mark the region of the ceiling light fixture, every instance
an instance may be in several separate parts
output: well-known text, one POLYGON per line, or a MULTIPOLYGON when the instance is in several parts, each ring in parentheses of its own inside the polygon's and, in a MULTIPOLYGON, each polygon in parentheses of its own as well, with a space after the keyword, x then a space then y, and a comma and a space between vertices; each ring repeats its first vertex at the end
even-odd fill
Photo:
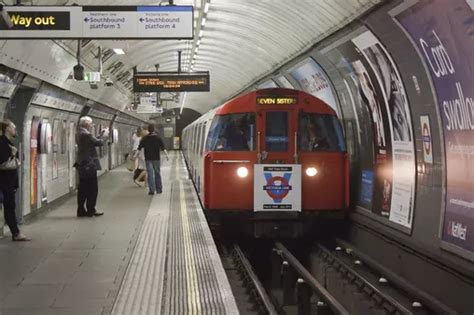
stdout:
POLYGON ((201 23, 202 26, 205 26, 206 22, 206 17, 203 17, 201 23))
POLYGON ((124 55, 125 53, 123 49, 119 48, 113 48, 114 53, 118 55, 124 55))
POLYGON ((206 1, 204 9, 204 12, 206 15, 209 9, 210 4, 211 3, 207 2, 206 1))
POLYGON ((204 30, 201 29, 199 33, 199 37, 200 39, 203 35, 204 30))
POLYGON ((198 46, 201 44, 201 40, 198 40, 196 43, 197 47, 198 46))
MULTIPOLYGON (((181 105, 180 111, 180 115, 182 114, 183 108, 187 94, 187 92, 185 92, 183 98, 181 105)), ((192 68, 191 71, 192 73, 192 68)))

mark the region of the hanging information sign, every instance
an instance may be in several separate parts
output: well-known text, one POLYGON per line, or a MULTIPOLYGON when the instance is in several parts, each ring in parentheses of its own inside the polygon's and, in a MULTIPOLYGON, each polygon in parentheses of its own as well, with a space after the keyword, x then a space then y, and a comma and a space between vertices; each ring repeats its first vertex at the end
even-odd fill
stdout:
POLYGON ((0 38, 20 39, 25 38, 50 39, 65 38, 110 39, 193 39, 193 6, 187 6, 61 6, 4 6, 3 10, 7 11, 11 24, 1 19, 0 24, 0 38))
POLYGON ((206 92, 210 91, 210 80, 208 72, 194 73, 138 73, 134 75, 134 85, 133 89, 135 93, 152 92, 179 92, 183 91, 202 92, 206 92))

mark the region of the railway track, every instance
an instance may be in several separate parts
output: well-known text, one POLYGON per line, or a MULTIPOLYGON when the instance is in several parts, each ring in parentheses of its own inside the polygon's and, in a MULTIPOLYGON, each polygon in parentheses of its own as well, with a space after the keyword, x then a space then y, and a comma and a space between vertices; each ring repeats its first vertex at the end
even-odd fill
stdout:
POLYGON ((277 297, 279 308, 285 314, 446 314, 457 314, 453 310, 441 304, 429 296, 412 287, 407 283, 402 283, 391 274, 383 275, 382 269, 367 257, 363 257, 352 250, 349 244, 339 240, 336 247, 331 249, 319 243, 315 245, 307 259, 308 269, 281 243, 276 243, 272 253, 272 293, 277 297))
POLYGON ((224 246, 220 254, 230 280, 241 314, 296 314, 300 315, 315 314, 321 315, 340 314, 456 314, 456 312, 432 298, 390 272, 356 251, 347 243, 341 240, 335 240, 335 246, 326 246, 320 243, 314 244, 310 249, 306 245, 304 249, 293 252, 280 242, 275 243, 269 248, 255 250, 261 253, 260 257, 253 257, 249 260, 239 245, 224 246), (257 259, 267 259, 264 264, 257 267, 257 259), (267 257, 270 251, 271 259, 267 257))
POLYGON ((274 315, 279 314, 271 299, 260 280, 250 262, 238 244, 234 244, 230 246, 221 246, 220 249, 221 258, 232 288, 241 315, 242 314, 269 314, 274 315))

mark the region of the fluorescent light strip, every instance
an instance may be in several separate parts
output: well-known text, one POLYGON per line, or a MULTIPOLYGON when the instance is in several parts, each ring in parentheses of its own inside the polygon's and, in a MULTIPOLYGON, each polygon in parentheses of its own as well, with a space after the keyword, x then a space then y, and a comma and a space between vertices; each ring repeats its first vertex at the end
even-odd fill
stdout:
POLYGON ((201 40, 198 40, 196 44, 198 47, 201 43, 201 40))
POLYGON ((119 48, 113 48, 114 53, 118 55, 124 55, 125 53, 123 49, 119 48))
MULTIPOLYGON (((183 108, 187 94, 187 92, 185 92, 183 98, 180 110, 180 115, 182 114, 183 108)), ((192 73, 192 68, 191 71, 192 73)))
POLYGON ((204 12, 206 15, 209 9, 210 3, 208 2, 206 2, 204 9, 204 12))
POLYGON ((197 37, 201 38, 203 35, 204 30, 201 29, 199 33, 199 36, 197 37))
POLYGON ((206 22, 206 17, 203 17, 201 23, 202 26, 205 26, 206 22))

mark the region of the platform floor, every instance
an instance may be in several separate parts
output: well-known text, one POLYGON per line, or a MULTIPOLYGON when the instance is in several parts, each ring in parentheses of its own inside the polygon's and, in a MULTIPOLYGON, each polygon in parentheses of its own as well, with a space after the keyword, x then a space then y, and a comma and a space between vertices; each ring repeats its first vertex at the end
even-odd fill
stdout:
POLYGON ((38 219, 21 227, 23 232, 34 239, 30 243, 13 243, 8 236, 0 241, 0 315, 45 314, 187 314, 238 314, 233 296, 197 198, 185 171, 184 162, 179 152, 161 167, 165 191, 160 195, 148 196, 146 189, 135 186, 131 180, 131 173, 124 168, 114 170, 100 178, 98 209, 105 212, 105 216, 94 218, 77 218, 75 196, 38 219))

